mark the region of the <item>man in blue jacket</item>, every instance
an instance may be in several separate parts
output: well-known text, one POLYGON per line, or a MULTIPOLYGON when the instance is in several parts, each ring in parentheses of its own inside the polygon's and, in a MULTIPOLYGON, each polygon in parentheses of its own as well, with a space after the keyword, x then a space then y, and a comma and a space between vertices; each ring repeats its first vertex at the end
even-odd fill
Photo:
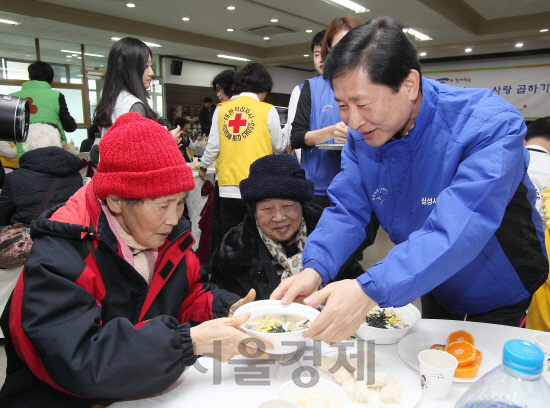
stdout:
POLYGON ((271 296, 286 303, 296 299, 312 306, 327 301, 321 315, 303 335, 330 342, 343 340, 356 331, 368 311, 376 304, 382 307, 402 306, 422 296, 423 318, 463 319, 518 326, 535 290, 547 279, 548 271, 541 220, 534 207, 534 188, 526 173, 529 157, 523 146, 526 125, 516 109, 487 89, 462 89, 422 78, 416 51, 403 33, 401 25, 393 18, 381 17, 351 30, 332 51, 324 65, 324 75, 331 81, 342 119, 351 127, 342 156, 342 170, 327 190, 333 205, 325 210, 315 230, 308 238, 303 254, 304 271, 282 282, 271 296), (397 246, 386 257, 355 280, 335 282, 318 291, 319 284, 328 282, 342 264, 365 238, 365 227, 377 219, 397 246))

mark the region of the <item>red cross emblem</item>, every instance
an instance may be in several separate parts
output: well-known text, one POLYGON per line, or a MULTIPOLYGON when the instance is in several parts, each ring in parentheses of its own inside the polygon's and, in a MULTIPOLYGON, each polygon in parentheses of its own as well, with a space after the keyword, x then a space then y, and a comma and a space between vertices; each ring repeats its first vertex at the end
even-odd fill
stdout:
POLYGON ((228 125, 228 127, 232 127, 233 129, 233 134, 237 134, 240 133, 240 128, 242 127, 246 127, 248 120, 249 119, 242 119, 242 113, 237 113, 239 114, 236 114, 234 119, 229 120, 228 125))

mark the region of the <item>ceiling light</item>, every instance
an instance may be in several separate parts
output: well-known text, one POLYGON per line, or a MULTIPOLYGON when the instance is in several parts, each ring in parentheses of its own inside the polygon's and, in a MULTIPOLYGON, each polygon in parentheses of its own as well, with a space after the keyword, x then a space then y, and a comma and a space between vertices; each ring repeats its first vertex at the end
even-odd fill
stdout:
POLYGON ((231 10, 235 10, 236 7, 234 6, 228 6, 227 9, 228 10, 233 11, 231 10))
POLYGON ((19 25, 20 23, 14 21, 2 19, 0 19, 0 23, 14 25, 19 25))
POLYGON ((273 23, 280 21, 278 19, 274 18, 270 20, 272 21, 270 22, 274 22, 273 23))
MULTIPOLYGON (((69 53, 72 54, 73 57, 77 57, 77 56, 82 54, 82 53, 78 51, 68 50, 63 50, 62 48, 61 52, 69 53)), ((86 56, 90 56, 102 58, 105 57, 102 55, 89 53, 85 53, 86 56)))
POLYGON ((188 17, 182 17, 182 20, 185 21, 190 21, 190 18, 188 17))
POLYGON ((309 54, 304 54, 304 57, 309 57, 309 54))
POLYGON ((245 58, 233 56, 225 55, 221 54, 218 54, 217 57, 221 58, 237 60, 242 61, 250 61, 250 60, 245 58))
POLYGON ((130 2, 125 5, 129 8, 134 8, 135 6, 135 4, 130 2))
POLYGON ((266 37, 268 36, 262 38, 265 40, 270 40, 270 37, 266 37))
POLYGON ((427 35, 422 33, 411 28, 407 28, 403 29, 403 32, 408 33, 416 38, 417 40, 422 41, 433 40, 427 35))
POLYGON ((305 31, 307 32, 305 33, 311 33, 314 31, 310 29, 309 29, 305 31))
POLYGON ((83 57, 78 57, 76 58, 81 60, 82 58, 83 57))
POLYGON ((515 46, 518 48, 523 47, 523 43, 517 43, 515 46))
POLYGON ((228 32, 232 32, 235 30, 231 28, 228 28, 227 30, 228 32))
POLYGON ((466 52, 468 53, 472 51, 472 48, 466 48, 465 51, 466 52))
POLYGON ((66 58, 72 58, 72 55, 66 55, 66 58))
POLYGON ((111 37, 112 42, 113 41, 117 41, 121 39, 120 37, 111 37))
POLYGON ((72 60, 67 59, 66 61, 70 62, 72 60))
POLYGON ((546 28, 545 29, 541 29, 540 32, 547 32, 550 30, 546 28))
POLYGON ((322 0, 327 3, 347 9, 353 11, 357 13, 369 12, 370 10, 352 1, 348 0, 322 0))
POLYGON ((427 53, 426 52, 422 52, 418 55, 422 57, 423 57, 427 55, 427 53))

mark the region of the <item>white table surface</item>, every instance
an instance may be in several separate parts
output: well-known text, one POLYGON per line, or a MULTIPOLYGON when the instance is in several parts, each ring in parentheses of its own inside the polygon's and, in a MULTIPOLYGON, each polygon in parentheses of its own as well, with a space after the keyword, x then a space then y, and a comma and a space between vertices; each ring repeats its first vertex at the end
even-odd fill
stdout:
MULTIPOLYGON (((183 373, 176 383, 162 394, 145 399, 117 402, 111 406, 118 408, 137 408, 154 407, 169 408, 196 407, 255 408, 263 401, 276 397, 277 388, 285 382, 291 380, 293 371, 300 369, 296 362, 286 366, 281 366, 275 379, 273 378, 277 364, 261 364, 257 367, 265 367, 269 372, 269 378, 264 377, 263 381, 267 381, 269 385, 236 385, 236 370, 247 368, 243 361, 252 361, 237 355, 227 363, 216 362, 221 383, 214 385, 214 360, 204 357, 197 361, 209 371, 200 373, 194 366, 183 373)), ((497 325, 461 321, 427 320, 422 319, 409 333, 439 331, 450 333, 457 330, 466 330, 473 334, 477 343, 495 355, 495 364, 500 363, 505 342, 512 339, 521 339, 533 342, 537 331, 497 325)), ((374 351, 384 367, 390 365, 393 369, 408 370, 418 377, 418 372, 407 365, 398 355, 397 344, 391 345, 377 345, 374 351)), ((469 388, 470 384, 453 383, 450 395, 446 400, 436 401, 423 396, 416 406, 420 408, 452 408, 463 393, 469 388)), ((305 366, 312 366, 311 361, 302 358, 301 362, 305 366)), ((307 351, 303 356, 312 355, 307 351)), ((251 369, 246 369, 246 373, 251 373, 251 369)))

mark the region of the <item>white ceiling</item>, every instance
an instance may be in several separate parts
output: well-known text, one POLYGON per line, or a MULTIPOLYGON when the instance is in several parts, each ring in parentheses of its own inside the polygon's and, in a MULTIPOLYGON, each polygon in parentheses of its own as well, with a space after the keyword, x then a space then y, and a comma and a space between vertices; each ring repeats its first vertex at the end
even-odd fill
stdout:
MULTIPOLYGON (((300 67, 313 70, 309 55, 309 41, 314 33, 325 28, 334 17, 353 13, 320 0, 134 0, 135 8, 126 7, 127 0, 0 0, 0 18, 15 20, 21 24, 16 26, 0 24, 0 57, 32 49, 35 37, 41 38, 41 52, 65 61, 59 46, 87 44, 86 51, 106 56, 112 43, 110 37, 136 36, 143 40, 162 44, 162 48, 154 48, 153 53, 212 62, 239 65, 216 57, 219 52, 244 57, 264 64, 300 67), (275 35, 268 41, 242 30, 247 28, 273 24, 280 25, 295 32, 275 35), (237 7, 233 12, 226 9, 229 5, 237 7), (182 17, 190 17, 190 22, 182 21, 182 17), (277 23, 270 22, 273 17, 279 19, 277 23), (227 28, 233 28, 234 32, 227 32, 227 28), (307 28, 313 30, 312 34, 306 32, 307 28), (15 36, 29 37, 23 40, 15 36)), ((354 0, 371 10, 367 13, 355 14, 363 23, 378 16, 389 15, 396 17, 406 27, 410 27, 430 36, 434 40, 414 43, 418 50, 428 53, 425 58, 440 58, 466 55, 464 49, 468 47, 474 48, 470 55, 509 52, 550 48, 550 32, 541 33, 539 29, 550 28, 550 0, 354 0), (521 48, 514 47, 517 41, 525 45, 521 48)), ((104 59, 97 57, 87 57, 87 64, 97 61, 97 69, 104 59)))

